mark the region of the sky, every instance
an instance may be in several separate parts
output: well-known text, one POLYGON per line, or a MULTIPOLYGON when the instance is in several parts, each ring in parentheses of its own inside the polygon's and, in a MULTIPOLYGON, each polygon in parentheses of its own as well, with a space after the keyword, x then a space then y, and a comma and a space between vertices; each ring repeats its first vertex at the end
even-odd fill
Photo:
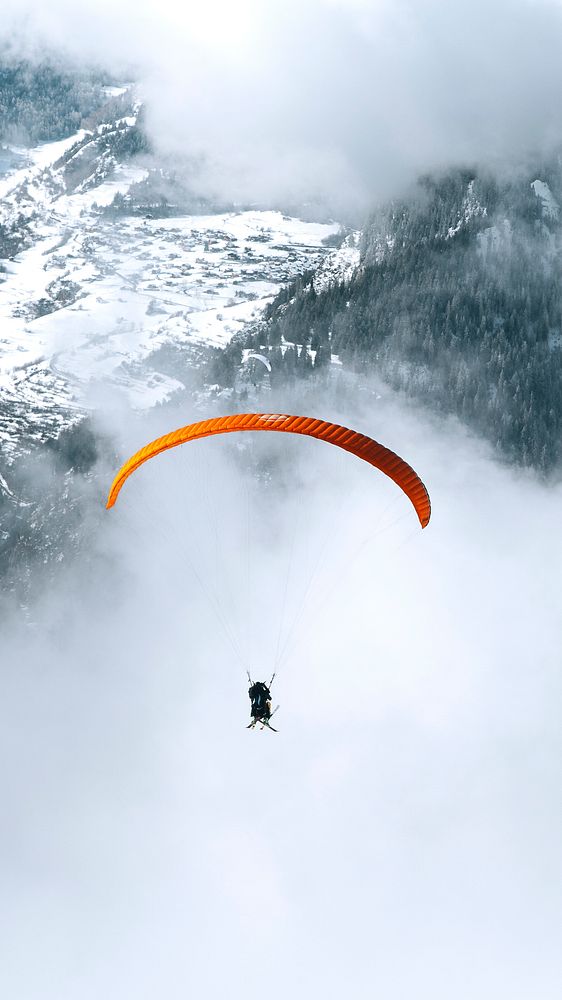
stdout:
MULTIPOLYGON (((89 566, 73 565, 33 612, 35 627, 5 635, 3 662, 18 665, 1 673, 0 732, 2 994, 23 1000, 217 997, 378 996, 393 1000, 412 995, 430 1000, 557 997, 560 983, 561 855, 559 605, 561 585, 560 491, 493 462, 488 449, 453 423, 438 424, 384 390, 336 404, 339 419, 379 438, 415 464, 433 496, 433 520, 423 532, 407 499, 372 468, 322 443, 265 434, 243 449, 233 436, 172 451, 145 466, 126 484, 114 510, 105 512, 97 495, 89 566), (283 636, 304 599, 305 616, 273 685, 278 734, 248 731, 247 663, 255 676, 269 680, 282 619, 283 636), (269 463, 269 478, 247 478, 247 460, 269 463), (211 605, 215 593, 221 600, 220 618, 211 605)), ((119 436, 124 455, 138 445, 139 427, 128 423, 119 436)), ((171 416, 154 411, 145 418, 147 436, 158 435, 171 416)), ((334 403, 321 395, 309 401, 315 412, 334 403)))
POLYGON ((140 81, 147 104, 149 129, 161 152, 203 159, 199 182, 202 192, 229 197, 321 203, 337 217, 357 218, 380 199, 399 194, 423 171, 461 163, 503 167, 559 144, 561 127, 558 97, 562 82, 562 8, 558 0, 473 0, 469 5, 452 0, 305 0, 286 0, 190 3, 144 0, 87 0, 79 5, 67 0, 4 0, 0 37, 17 51, 39 56, 48 49, 82 64, 95 62, 140 81))

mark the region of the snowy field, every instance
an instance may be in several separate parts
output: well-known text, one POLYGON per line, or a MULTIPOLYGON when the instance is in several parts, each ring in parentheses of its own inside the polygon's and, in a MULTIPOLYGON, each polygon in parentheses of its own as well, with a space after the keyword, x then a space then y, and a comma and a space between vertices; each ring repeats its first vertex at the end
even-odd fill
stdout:
MULTIPOLYGON (((5 455, 13 454, 21 437, 49 436, 71 418, 77 407, 88 408, 98 386, 119 392, 127 405, 141 409, 168 398, 184 384, 151 366, 151 357, 163 344, 224 346, 248 321, 256 317, 282 285, 303 271, 337 256, 321 244, 339 226, 309 223, 271 211, 247 211, 163 219, 111 218, 101 215, 97 206, 107 206, 147 174, 143 168, 119 165, 95 187, 84 184, 69 194, 65 189, 61 158, 82 156, 89 134, 83 131, 65 141, 47 144, 27 152, 25 165, 0 179, 0 222, 26 224, 31 235, 28 248, 9 264, 0 289, 0 385, 4 415, 0 436, 5 455), (77 153, 71 153, 76 142, 83 143, 77 153)), ((346 250, 345 267, 356 252, 346 250)), ((135 119, 123 119, 131 128, 135 119)))

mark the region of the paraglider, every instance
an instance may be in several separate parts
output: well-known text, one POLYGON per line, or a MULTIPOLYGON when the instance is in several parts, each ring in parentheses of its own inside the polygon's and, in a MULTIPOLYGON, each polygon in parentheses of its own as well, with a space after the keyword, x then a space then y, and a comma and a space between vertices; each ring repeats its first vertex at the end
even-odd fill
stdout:
POLYGON ((252 352, 247 355, 245 359, 245 364, 251 359, 259 360, 266 368, 270 374, 272 370, 271 364, 268 358, 261 354, 252 352))
MULTIPOLYGON (((200 439, 233 432, 264 431, 301 435, 329 443, 355 456, 374 467, 395 482, 412 504, 422 528, 426 528, 431 516, 431 504, 427 489, 415 471, 397 454, 368 436, 343 426, 317 418, 273 413, 245 413, 217 417, 189 424, 156 439, 143 447, 124 463, 113 480, 106 503, 107 510, 113 507, 126 481, 141 465, 165 451, 200 439)), ((261 681, 253 682, 248 671, 251 721, 247 728, 252 729, 257 725, 277 731, 270 723, 276 707, 272 712, 270 687, 275 673, 268 685, 261 681)), ((222 620, 219 605, 217 617, 222 620)), ((280 661, 276 656, 276 668, 280 661)))
POLYGON ((248 679, 250 683, 250 687, 248 693, 251 704, 251 716, 252 720, 247 728, 254 728, 258 722, 262 728, 266 727, 277 733, 277 730, 270 723, 271 717, 277 709, 272 712, 271 705, 271 695, 270 688, 276 675, 274 673, 268 685, 261 681, 253 682, 248 672, 248 679))

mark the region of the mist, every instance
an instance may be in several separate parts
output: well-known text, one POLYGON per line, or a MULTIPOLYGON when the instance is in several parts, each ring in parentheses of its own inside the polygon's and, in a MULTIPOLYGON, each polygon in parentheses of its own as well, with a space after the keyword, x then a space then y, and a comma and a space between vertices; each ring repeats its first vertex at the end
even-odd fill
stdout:
MULTIPOLYGON (((207 996, 339 997, 368 990, 388 998, 556 997, 558 993, 562 811, 559 790, 560 730, 560 491, 492 461, 487 449, 453 423, 439 425, 387 391, 376 389, 330 404, 333 417, 375 436, 411 461, 431 491, 434 518, 423 533, 407 500, 385 478, 337 449, 286 435, 234 435, 173 450, 136 471, 110 513, 101 509, 114 469, 100 475, 99 519, 90 541, 97 569, 73 566, 35 610, 35 629, 14 627, 5 635, 1 693, 2 881, 2 993, 23 1000, 207 996), (306 610, 274 683, 277 733, 248 731, 247 667, 267 681, 276 659, 280 618, 285 630, 301 606, 306 610), (214 611, 216 592, 234 644, 214 611)), ((118 435, 123 456, 186 416, 169 410, 123 425, 118 435)), ((328 402, 321 389, 308 399, 310 412, 324 413, 328 402)))
POLYGON ((143 2, 83 3, 56 0, 47 7, 35 0, 11 0, 4 6, 0 40, 14 52, 36 59, 48 54, 77 64, 97 64, 138 83, 147 105, 147 128, 160 153, 201 162, 196 185, 202 195, 262 203, 315 205, 339 218, 358 221, 376 202, 402 192, 422 172, 463 164, 500 168, 512 166, 528 156, 544 156, 561 143, 561 125, 558 100, 562 79, 562 10, 557 0, 477 0, 469 5, 442 0, 391 3, 373 0, 320 0, 271 2, 265 8, 254 0, 229 4, 216 0, 205 5, 143 2))
MULTIPOLYGON (((338 380, 335 367, 302 390, 261 396, 254 408, 319 414, 372 435, 409 461, 430 489, 434 516, 423 532, 408 501, 386 477, 337 449, 286 435, 231 435, 173 450, 138 469, 109 513, 103 506, 118 463, 105 457, 81 484, 79 517, 86 546, 62 562, 39 598, 4 623, 0 686, 0 995, 23 1000, 233 998, 375 997, 429 1000, 554 1000, 559 996, 562 854, 560 778, 561 485, 498 462, 491 449, 450 420, 428 414, 374 381, 338 380), (274 670, 275 733, 248 730, 247 673, 267 682, 274 670)), ((75 67, 96 65, 139 88, 157 155, 200 161, 200 193, 267 204, 314 203, 340 219, 356 221, 377 201, 403 191, 420 172, 470 162, 500 169, 560 143, 561 7, 555 2, 424 3, 312 0, 306 3, 169 4, 9 0, 3 6, 0 40, 16 58, 55 58, 75 67)), ((84 390, 95 428, 123 460, 148 441, 201 415, 201 404, 167 402, 138 415, 109 380, 84 390)), ((209 416, 229 408, 227 400, 208 397, 209 416)), ((45 458, 38 482, 49 485, 54 464, 45 458)))

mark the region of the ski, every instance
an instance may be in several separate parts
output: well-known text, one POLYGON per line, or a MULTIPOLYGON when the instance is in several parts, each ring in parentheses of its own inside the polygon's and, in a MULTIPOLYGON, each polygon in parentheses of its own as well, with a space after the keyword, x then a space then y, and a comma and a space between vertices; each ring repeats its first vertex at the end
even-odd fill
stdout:
POLYGON ((258 724, 262 726, 262 730, 265 726, 275 732, 279 732, 275 727, 271 726, 269 721, 278 709, 279 705, 278 704, 268 717, 267 720, 263 718, 256 718, 251 721, 251 723, 245 728, 252 729, 258 724))
POLYGON ((257 719, 251 723, 245 728, 251 729, 255 728, 256 724, 260 725, 262 729, 266 727, 272 731, 277 732, 279 731, 276 728, 270 725, 269 722, 263 719, 257 719))

